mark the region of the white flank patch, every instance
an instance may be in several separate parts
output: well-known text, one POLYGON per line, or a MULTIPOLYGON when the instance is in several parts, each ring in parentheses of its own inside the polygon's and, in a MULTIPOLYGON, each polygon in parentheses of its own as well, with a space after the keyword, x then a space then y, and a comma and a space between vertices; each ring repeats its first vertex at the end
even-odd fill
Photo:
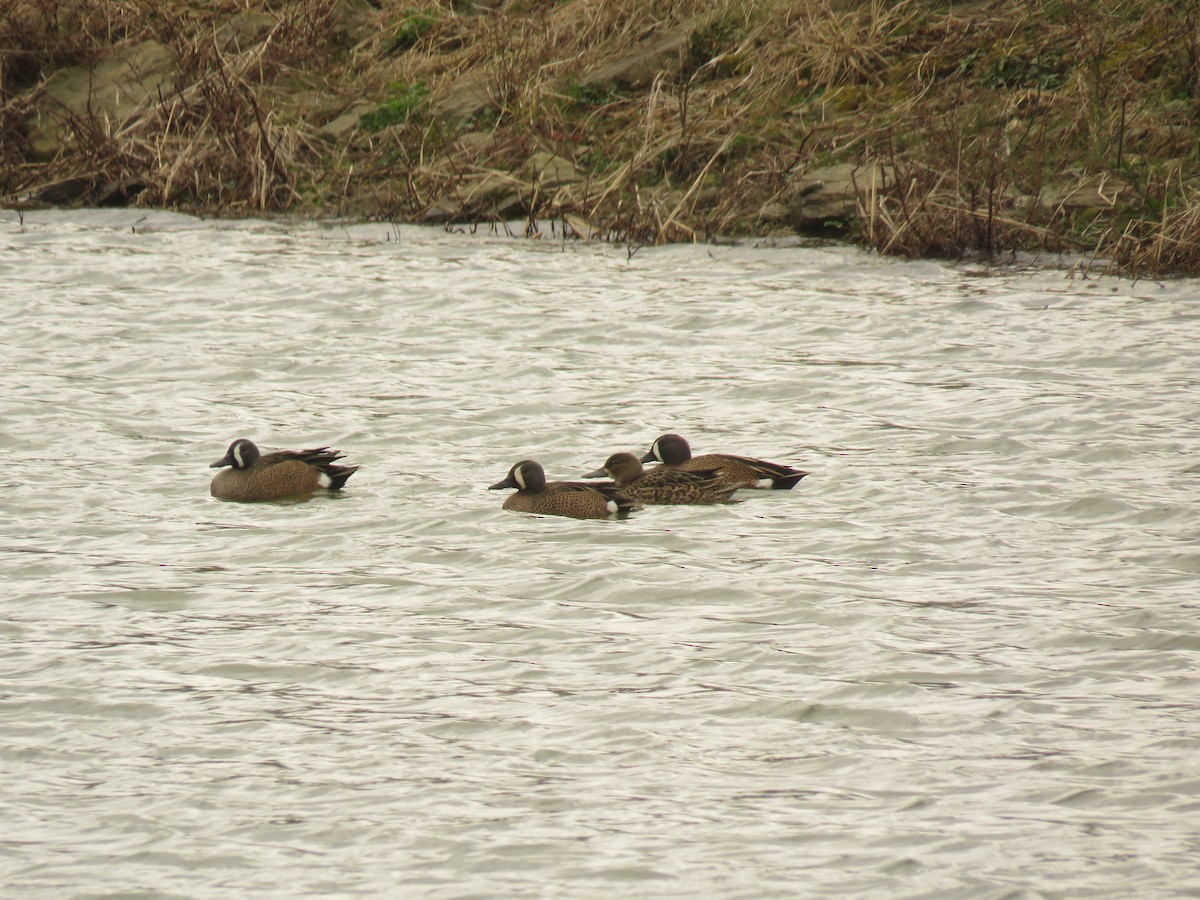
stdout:
POLYGON ((318 479, 318 483, 319 487, 327 489, 330 488, 333 482, 330 476, 326 472, 321 472, 318 479))
POLYGON ((771 478, 760 478, 756 483, 756 487, 762 489, 771 488, 774 482, 771 478))
POLYGON ((619 505, 616 501, 608 500, 606 504, 606 507, 610 515, 616 515, 619 511, 619 505))

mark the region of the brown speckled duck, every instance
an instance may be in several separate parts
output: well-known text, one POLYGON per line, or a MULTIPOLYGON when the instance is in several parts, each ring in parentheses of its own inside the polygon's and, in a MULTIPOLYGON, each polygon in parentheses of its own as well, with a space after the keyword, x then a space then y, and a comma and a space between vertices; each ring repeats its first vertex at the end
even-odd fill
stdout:
POLYGON ((635 500, 653 504, 700 504, 727 501, 738 488, 724 483, 722 470, 716 469, 688 471, 663 466, 647 471, 633 453, 620 452, 611 455, 601 468, 582 477, 589 478, 610 477, 622 493, 635 500))
POLYGON ((319 490, 339 491, 358 467, 335 465, 335 461, 342 458, 342 453, 324 447, 295 451, 280 451, 263 454, 252 441, 243 438, 234 441, 221 459, 211 464, 210 468, 231 467, 213 477, 210 488, 211 494, 218 499, 244 502, 282 499, 307 495, 319 490))

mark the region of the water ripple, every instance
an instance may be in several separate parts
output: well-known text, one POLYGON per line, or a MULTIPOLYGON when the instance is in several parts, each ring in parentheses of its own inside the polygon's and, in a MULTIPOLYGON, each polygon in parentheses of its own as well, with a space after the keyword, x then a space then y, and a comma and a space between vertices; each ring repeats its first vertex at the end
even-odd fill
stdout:
POLYGON ((391 896, 883 897, 1178 896, 1200 891, 1193 815, 1200 792, 1197 477, 1195 284, 1066 279, 1056 271, 985 271, 877 259, 846 248, 678 247, 639 250, 392 227, 198 221, 177 215, 79 211, 0 221, 0 332, 5 346, 0 441, 7 453, 0 713, 3 718, 0 881, 12 896, 391 896), (643 451, 664 430, 687 434, 696 450, 757 454, 812 471, 795 491, 762 493, 722 507, 650 507, 619 523, 507 514, 487 488, 523 457, 539 458, 553 478, 577 478, 617 450, 643 451), (340 497, 240 506, 210 499, 207 466, 239 435, 269 447, 340 446, 361 469, 340 497))

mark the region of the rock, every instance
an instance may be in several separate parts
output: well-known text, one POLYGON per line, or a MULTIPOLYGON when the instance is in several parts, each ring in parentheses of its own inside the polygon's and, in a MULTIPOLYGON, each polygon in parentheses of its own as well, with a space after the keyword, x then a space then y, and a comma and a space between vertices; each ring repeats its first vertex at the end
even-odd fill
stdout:
POLYGON ((877 187, 891 175, 890 167, 845 163, 809 171, 795 183, 792 193, 789 219, 793 228, 802 233, 817 234, 844 230, 847 224, 859 216, 859 197, 870 192, 873 180, 877 187))
POLYGON ((1120 204, 1131 202, 1134 198, 1134 193, 1129 183, 1122 179, 1109 175, 1086 176, 1073 181, 1047 185, 1043 190, 1039 199, 1041 206, 1053 213, 1061 212, 1075 214, 1084 211, 1102 211, 1111 209, 1120 204))
POLYGON ((90 198, 90 202, 99 207, 126 207, 136 199, 137 195, 147 188, 147 183, 140 179, 122 179, 108 181, 90 198))
MULTIPOLYGON (((339 0, 329 11, 329 18, 323 31, 323 39, 330 47, 347 49, 378 35, 378 9, 366 0, 339 0)), ((285 14, 250 9, 232 17, 216 31, 217 42, 224 52, 233 53, 243 52, 262 42, 285 20, 285 14)))
POLYGON ((426 223, 467 222, 494 219, 509 219, 524 215, 528 210, 529 187, 513 176, 495 173, 489 173, 479 178, 462 182, 456 194, 440 198, 429 206, 421 215, 421 220, 426 223))
POLYGON ((97 180, 92 176, 78 176, 65 179, 41 186, 28 199, 39 204, 54 206, 65 206, 81 202, 95 190, 97 180))
POLYGON ((662 33, 634 50, 583 75, 579 82, 582 87, 590 88, 613 84, 623 88, 634 89, 648 87, 661 72, 674 73, 679 71, 690 46, 691 25, 683 25, 662 33))
POLYGON ((418 218, 419 223, 435 225, 448 223, 461 220, 463 213, 463 204, 453 197, 444 197, 435 201, 425 208, 418 218))
POLYGON ((432 108, 434 114, 445 121, 456 122, 473 118, 491 107, 492 100, 487 81, 482 75, 468 75, 454 82, 439 92, 438 96, 433 99, 432 108))
POLYGON ((351 47, 371 39, 378 33, 378 4, 363 0, 343 0, 336 9, 332 28, 329 37, 332 44, 343 47, 351 47))
MULTIPOLYGON (((519 174, 489 172, 475 178, 462 181, 454 194, 442 197, 428 206, 420 217, 422 222, 433 224, 519 218, 528 214, 531 202, 539 191, 547 191, 578 182, 579 177, 572 163, 568 160, 548 152, 539 152, 527 159, 519 174)), ((485 155, 495 144, 492 135, 482 132, 468 132, 457 139, 462 156, 485 155)))
POLYGON ((782 224, 791 222, 791 211, 785 204, 778 202, 768 202, 761 207, 757 217, 758 221, 768 224, 782 224))
POLYGON ((511 175, 498 173, 488 173, 481 178, 466 183, 464 187, 465 200, 468 206, 482 211, 508 209, 511 205, 511 200, 521 188, 521 183, 511 175))
POLYGON ((42 208, 72 206, 121 207, 128 206, 147 186, 145 181, 135 178, 127 178, 103 180, 99 175, 83 175, 66 178, 40 186, 14 204, 14 208, 42 208))
POLYGON ((548 152, 539 152, 528 158, 522 169, 522 177, 527 181, 539 185, 544 189, 551 189, 578 182, 580 179, 573 164, 567 159, 548 152))
POLYGON ((246 11, 235 16, 218 28, 215 35, 217 44, 225 53, 239 53, 261 42, 278 23, 278 18, 273 13, 246 11))
POLYGON ((46 81, 44 93, 37 103, 37 113, 31 125, 30 142, 33 158, 42 162, 54 158, 68 132, 67 123, 73 118, 92 121, 107 129, 115 129, 127 121, 144 104, 156 101, 160 93, 166 94, 171 91, 179 71, 174 53, 166 45, 150 40, 125 49, 121 54, 98 64, 93 68, 74 67, 58 71, 46 81))
POLYGON ((336 142, 349 133, 359 128, 361 116, 375 109, 377 104, 367 101, 359 101, 329 122, 317 129, 316 134, 327 141, 336 142))
POLYGON ((601 231, 594 226, 581 216, 565 212, 562 216, 562 222, 569 231, 569 235, 586 241, 601 236, 601 231))
POLYGON ((491 132, 471 131, 459 135, 454 142, 457 152, 461 155, 472 160, 487 156, 496 147, 496 138, 491 132))

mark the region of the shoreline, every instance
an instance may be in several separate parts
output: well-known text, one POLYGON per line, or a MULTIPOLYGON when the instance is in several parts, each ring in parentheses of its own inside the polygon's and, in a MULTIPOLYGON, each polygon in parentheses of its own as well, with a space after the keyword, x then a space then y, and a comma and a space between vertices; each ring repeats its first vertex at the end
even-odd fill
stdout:
MULTIPOLYGON (((29 214, 46 213, 70 218, 75 213, 95 214, 103 219, 116 218, 118 226, 128 224, 137 233, 154 233, 171 229, 151 220, 145 228, 141 220, 159 214, 202 224, 226 224, 234 228, 247 225, 282 230, 309 227, 330 232, 345 231, 350 238, 371 243, 402 241, 402 228, 489 240, 538 243, 543 247, 556 244, 566 247, 586 247, 590 243, 618 248, 631 260, 644 251, 684 246, 684 242, 628 245, 563 233, 557 222, 534 223, 538 230, 530 234, 527 219, 441 225, 373 218, 330 217, 292 211, 230 214, 170 209, 129 207, 59 206, 14 207, 0 205, 0 212, 19 216, 19 227, 36 227, 42 223, 24 218, 29 214), (367 230, 380 227, 387 231, 385 238, 367 230), (119 221, 121 215, 138 216, 127 223, 119 221)), ((819 237, 793 233, 718 236, 701 241, 687 242, 693 246, 737 250, 783 251, 805 249, 874 254, 880 261, 938 263, 965 273, 987 277, 1017 272, 1062 274, 1065 278, 1095 279, 1105 277, 1163 284, 1172 280, 1173 276, 1128 275, 1110 267, 1107 260, 1083 254, 1020 251, 998 260, 971 253, 958 258, 932 257, 918 258, 882 255, 866 245, 832 237, 819 237)))
POLYGON ((42 0, 20 0, 0 25, 0 111, 0 204, 9 208, 123 206, 165 209, 215 218, 292 217, 472 227, 509 221, 560 222, 581 236, 636 246, 805 236, 834 238, 896 256, 997 261, 1030 253, 1088 259, 1087 268, 1135 277, 1200 275, 1200 22, 1141 0, 1104 15, 1081 3, 904 3, 678 0, 653 20, 631 0, 375 3, 358 0, 295 0, 261 12, 166 3, 156 16, 113 3, 57 6, 52 20, 42 0))

